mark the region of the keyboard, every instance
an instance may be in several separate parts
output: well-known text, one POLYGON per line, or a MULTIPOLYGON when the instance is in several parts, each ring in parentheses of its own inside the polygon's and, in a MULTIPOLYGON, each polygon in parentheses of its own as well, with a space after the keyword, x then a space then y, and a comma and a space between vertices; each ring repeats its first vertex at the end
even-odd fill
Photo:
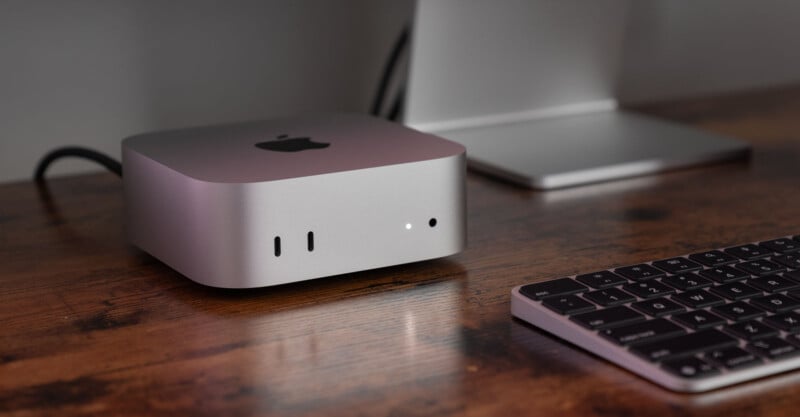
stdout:
POLYGON ((787 236, 782 238, 707 251, 666 259, 518 286, 512 290, 511 307, 512 315, 668 389, 683 392, 702 392, 800 368, 800 236, 787 236))

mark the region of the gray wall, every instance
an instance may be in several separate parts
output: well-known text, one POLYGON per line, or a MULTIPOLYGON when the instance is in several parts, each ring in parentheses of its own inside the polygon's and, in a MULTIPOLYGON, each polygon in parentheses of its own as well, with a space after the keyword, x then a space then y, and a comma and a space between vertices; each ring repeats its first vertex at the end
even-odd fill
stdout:
POLYGON ((800 1, 794 0, 633 0, 630 12, 618 88, 618 97, 623 101, 634 102, 713 94, 735 90, 759 88, 800 82, 800 1))
MULTIPOLYGON (((393 0, 233 0, 229 1, 195 0, 1 0, 0 11, 0 182, 29 178, 38 159, 49 149, 70 143, 97 148, 118 158, 120 140, 128 135, 160 129, 271 117, 313 111, 367 111, 386 55, 404 22, 413 15, 413 2, 393 0)), ((98 169, 93 163, 62 160, 53 166, 52 175, 98 169)))
MULTIPOLYGON (((401 26, 413 13, 413 0, 168 0, 0 0, 0 182, 27 179, 39 157, 57 145, 76 144, 97 148, 118 158, 120 140, 131 134, 161 129, 269 117, 313 111, 367 111, 385 56, 401 26)), ((637 0, 633 2, 618 91, 623 101, 646 101, 795 82, 800 81, 800 50, 794 44, 800 37, 800 2, 789 0, 637 0)), ((88 162, 63 161, 54 166, 54 175, 97 169, 88 162)))

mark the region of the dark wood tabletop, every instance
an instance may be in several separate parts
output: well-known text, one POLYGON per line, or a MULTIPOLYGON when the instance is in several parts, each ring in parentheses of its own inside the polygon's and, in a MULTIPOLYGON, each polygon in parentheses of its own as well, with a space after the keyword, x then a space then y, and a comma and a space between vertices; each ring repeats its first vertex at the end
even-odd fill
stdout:
POLYGON ((220 290, 197 285, 125 242, 122 183, 110 173, 51 179, 46 190, 27 182, 0 185, 0 415, 169 415, 408 416, 431 415, 511 416, 657 416, 692 415, 761 416, 795 415, 800 406, 800 371, 699 395, 672 393, 511 317, 509 310, 510 289, 519 284, 800 232, 800 87, 646 106, 638 110, 750 141, 754 147, 751 160, 548 192, 526 190, 470 173, 468 180, 468 250, 452 257, 275 287, 251 290, 220 290))

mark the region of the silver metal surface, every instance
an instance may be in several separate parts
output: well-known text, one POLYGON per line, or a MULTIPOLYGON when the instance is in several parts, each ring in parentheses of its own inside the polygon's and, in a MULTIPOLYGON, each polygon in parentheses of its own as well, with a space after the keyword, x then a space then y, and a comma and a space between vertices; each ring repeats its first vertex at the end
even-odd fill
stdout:
POLYGON ((723 161, 745 157, 749 151, 748 143, 653 118, 622 111, 600 111, 586 114, 556 117, 467 129, 439 132, 443 136, 465 145, 468 150, 470 167, 521 185, 541 189, 550 189, 654 173, 704 163, 723 161))
POLYGON ((587 103, 600 103, 614 99, 614 87, 619 65, 629 5, 629 0, 504 0, 484 1, 439 0, 435 1, 418 1, 415 15, 404 122, 423 131, 436 131, 441 123, 462 125, 475 118, 525 119, 537 111, 587 103))
POLYGON ((410 126, 462 143, 467 147, 470 167, 526 187, 550 189, 647 174, 688 166, 744 157, 750 148, 745 143, 669 123, 616 111, 615 89, 630 2, 626 0, 605 0, 586 2, 581 0, 464 2, 458 0, 418 1, 413 37, 408 93, 403 121, 410 126))
POLYGON ((136 135, 125 139, 122 146, 160 163, 189 177, 208 182, 243 183, 270 181, 414 162, 451 156, 464 149, 461 145, 381 119, 357 114, 336 113, 315 115, 182 129, 136 135), (275 152, 256 148, 255 144, 267 141, 276 141, 283 135, 293 138, 305 137, 315 142, 331 144, 328 148, 294 152, 275 152))
POLYGON ((331 115, 185 130, 133 137, 123 142, 124 183, 128 234, 131 242, 196 282, 214 287, 237 288, 261 287, 447 256, 461 251, 465 244, 465 159, 463 146, 378 119, 352 115, 331 115), (306 136, 317 142, 330 143, 328 148, 293 152, 275 152, 256 148, 255 144, 282 134, 306 136), (280 236, 280 256, 275 251, 275 238, 280 236), (313 232, 313 250, 309 250, 308 233, 313 232), (435 227, 428 224, 431 218, 436 218, 435 227))

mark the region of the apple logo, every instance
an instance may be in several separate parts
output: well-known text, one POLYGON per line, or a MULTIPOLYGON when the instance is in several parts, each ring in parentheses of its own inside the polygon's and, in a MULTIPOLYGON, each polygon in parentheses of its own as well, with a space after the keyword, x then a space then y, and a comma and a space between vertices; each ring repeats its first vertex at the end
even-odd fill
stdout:
POLYGON ((286 134, 280 134, 275 140, 260 142, 255 144, 256 147, 267 150, 281 152, 298 152, 311 149, 319 149, 326 148, 331 145, 329 143, 317 142, 312 141, 310 137, 290 137, 286 134))

